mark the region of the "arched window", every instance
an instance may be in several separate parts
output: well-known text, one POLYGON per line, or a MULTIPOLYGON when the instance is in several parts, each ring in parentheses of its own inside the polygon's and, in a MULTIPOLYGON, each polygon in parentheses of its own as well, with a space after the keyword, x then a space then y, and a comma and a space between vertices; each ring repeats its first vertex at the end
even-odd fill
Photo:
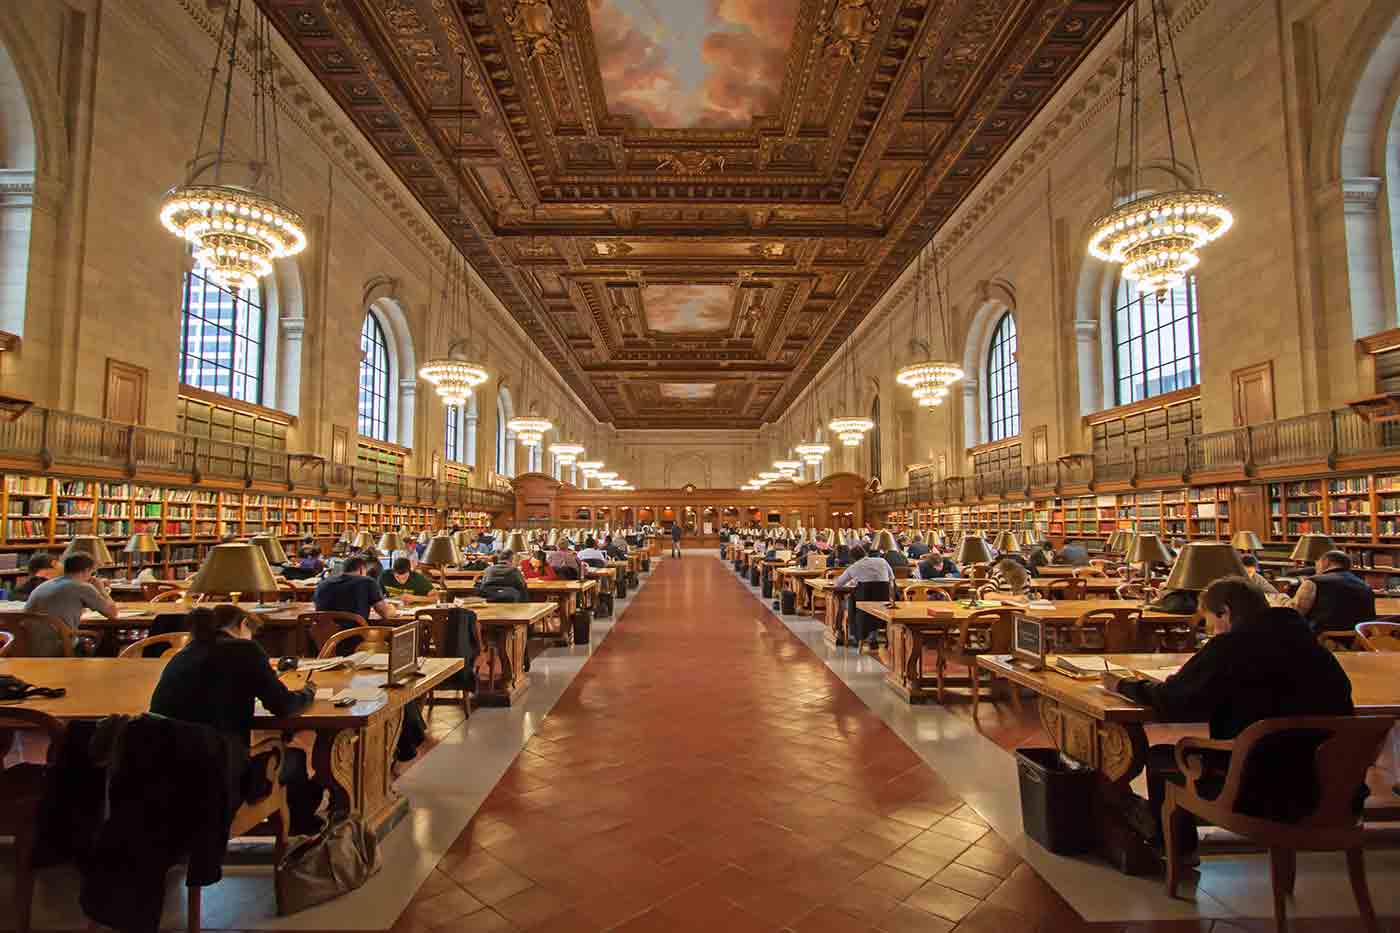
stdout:
POLYGON ((528 447, 527 464, 527 472, 543 472, 542 462, 542 448, 538 445, 528 447))
POLYGON ((1013 314, 1008 312, 1002 316, 993 333, 986 365, 987 383, 988 440, 993 442, 1016 436, 1020 433, 1019 371, 1017 359, 1017 332, 1013 314))
POLYGON ((508 431, 507 424, 513 416, 513 408, 510 395, 507 389, 503 385, 499 391, 497 406, 496 461, 495 473, 505 477, 512 477, 515 472, 515 437, 508 431))
POLYGON ((870 418, 874 425, 870 437, 870 466, 869 475, 875 479, 879 479, 881 472, 881 437, 880 400, 877 394, 872 403, 870 418))
POLYGON ((198 265, 184 275, 181 322, 180 381, 196 388, 255 404, 263 404, 264 341, 265 329, 263 293, 261 287, 233 293, 224 289, 207 276, 203 268, 198 265))
POLYGON ((389 347, 383 329, 374 314, 367 314, 362 327, 361 342, 362 355, 359 372, 358 433, 363 436, 389 442, 389 388, 390 376, 389 347))
POLYGON ((1196 279, 1192 275, 1184 285, 1167 291, 1142 293, 1129 281, 1123 280, 1119 286, 1113 319, 1115 404, 1122 405, 1199 384, 1200 352, 1197 320, 1196 279))
POLYGON ((455 462, 463 462, 461 436, 462 411, 458 406, 450 405, 445 407, 445 456, 448 461, 455 462))
POLYGON ((478 412, 477 399, 475 394, 468 399, 467 407, 460 414, 464 423, 463 442, 463 453, 461 461, 472 467, 476 467, 478 436, 477 432, 478 412))

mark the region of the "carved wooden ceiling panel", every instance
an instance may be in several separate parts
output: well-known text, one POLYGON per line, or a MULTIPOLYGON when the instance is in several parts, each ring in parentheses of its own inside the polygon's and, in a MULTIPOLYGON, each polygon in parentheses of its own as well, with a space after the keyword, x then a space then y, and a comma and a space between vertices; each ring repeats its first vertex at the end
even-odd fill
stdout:
POLYGON ((260 0, 279 29, 596 416, 621 428, 752 428, 779 416, 1118 16, 1126 0, 260 0), (926 87, 921 95, 919 56, 927 54, 926 87))

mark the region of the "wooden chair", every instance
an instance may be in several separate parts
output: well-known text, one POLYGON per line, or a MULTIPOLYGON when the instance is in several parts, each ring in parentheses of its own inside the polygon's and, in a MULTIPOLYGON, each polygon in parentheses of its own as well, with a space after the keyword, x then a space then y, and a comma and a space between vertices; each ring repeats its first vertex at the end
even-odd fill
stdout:
POLYGON ((0 657, 8 656, 9 650, 11 646, 15 641, 15 637, 13 633, 9 631, 0 631, 0 657))
MULTIPOLYGON (((982 673, 977 664, 977 657, 984 654, 1007 654, 1013 649, 1015 636, 1015 621, 1019 613, 1013 609, 989 609, 973 613, 963 623, 956 639, 946 639, 937 661, 937 687, 939 704, 943 702, 946 667, 951 664, 967 667, 970 676, 974 719, 976 718, 980 699, 980 682, 982 673)), ((1019 698, 1013 688, 1013 699, 1019 706, 1019 698)))
MULTIPOLYGON (((1277 930, 1287 933, 1286 898, 1294 892, 1297 851, 1345 851, 1350 880, 1365 930, 1380 933, 1365 878, 1362 821, 1355 798, 1397 718, 1393 716, 1353 716, 1349 717, 1294 717, 1263 720, 1245 729, 1233 742, 1186 738, 1176 744, 1176 758, 1186 784, 1167 783, 1162 815, 1167 861, 1166 889, 1173 898, 1184 872, 1175 834, 1178 813, 1183 812, 1269 848, 1277 930), (1320 798, 1312 812, 1297 821, 1283 822, 1238 812, 1237 805, 1249 790, 1244 783, 1252 758, 1259 749, 1278 749, 1278 741, 1292 733, 1295 739, 1317 738, 1312 765, 1320 798), (1209 749, 1231 752, 1230 766, 1222 791, 1211 800, 1199 796, 1195 787, 1206 771, 1200 753, 1209 749)), ((1272 772, 1259 768, 1254 781, 1272 781, 1272 772)))
POLYGON ((21 764, 0 771, 0 835, 14 837, 16 863, 14 897, 17 933, 30 933, 34 880, 32 858, 40 807, 65 736, 65 727, 61 721, 39 711, 21 708, 0 708, 0 731, 17 730, 42 732, 49 741, 45 765, 21 764))
POLYGON ((19 658, 36 657, 37 646, 32 631, 45 628, 51 630, 60 645, 61 657, 74 657, 75 634, 67 624, 52 615, 19 611, 0 613, 0 632, 8 633, 13 637, 7 656, 19 658))
POLYGON ((318 658, 331 658, 336 656, 338 647, 349 640, 359 639, 354 650, 387 654, 394 629, 390 626, 376 625, 363 625, 356 628, 343 629, 322 640, 318 658))
POLYGON ((183 595, 184 590, 169 582, 155 581, 146 581, 141 583, 142 599, 147 602, 156 601, 164 594, 171 592, 183 595))
POLYGON ((1087 584, 1083 578, 1074 577, 1054 580, 1046 589, 1046 597, 1053 600, 1087 600, 1087 584))
POLYGON ((298 624, 302 637, 303 647, 299 654, 306 656, 319 652, 319 647, 328 639, 341 630, 367 626, 367 621, 354 613, 334 611, 316 611, 298 614, 298 624))
MULTIPOLYGON (((442 653, 447 643, 446 626, 456 607, 417 608, 413 618, 420 624, 420 654, 427 657, 444 657, 442 653)), ((474 635, 478 650, 478 657, 484 644, 481 624, 478 618, 474 623, 474 635)), ((435 689, 428 692, 425 704, 430 714, 437 701, 439 690, 435 689)), ((470 708, 467 690, 462 690, 462 705, 465 710, 470 708)), ((471 674, 470 665, 476 662, 473 658, 466 673, 471 674)))
MULTIPOLYGON (((1373 621, 1360 623, 1356 627, 1358 641, 1364 650, 1377 652, 1400 651, 1400 624, 1373 621)), ((2 656, 4 650, 0 650, 2 656)))
POLYGON ((145 658, 145 649, 164 646, 167 650, 160 653, 157 657, 178 652, 186 647, 192 639, 192 635, 187 632, 178 632, 151 636, 132 643, 121 650, 117 658, 145 658))
MULTIPOLYGON (((229 834, 230 839, 251 835, 264 824, 270 824, 274 840, 273 864, 274 868, 274 887, 280 885, 282 879, 276 869, 285 855, 290 821, 285 787, 281 784, 280 775, 286 748, 279 734, 254 743, 249 752, 249 762, 264 759, 264 772, 269 792, 257 800, 243 803, 234 815, 229 834)), ((201 933, 201 887, 187 887, 187 933, 201 933)))
POLYGON ((945 585, 929 582, 916 582, 905 583, 901 588, 902 593, 901 599, 908 601, 951 601, 951 597, 948 593, 945 585))
POLYGON ((1144 628, 1141 609, 1113 608, 1092 610, 1082 614, 1076 621, 1070 635, 1070 641, 1076 651, 1092 653, 1122 653, 1153 652, 1156 647, 1156 639, 1152 631, 1144 628))
POLYGON ((153 603, 173 603, 182 601, 186 595, 186 591, 176 588, 171 588, 162 590, 150 597, 146 602, 153 603))

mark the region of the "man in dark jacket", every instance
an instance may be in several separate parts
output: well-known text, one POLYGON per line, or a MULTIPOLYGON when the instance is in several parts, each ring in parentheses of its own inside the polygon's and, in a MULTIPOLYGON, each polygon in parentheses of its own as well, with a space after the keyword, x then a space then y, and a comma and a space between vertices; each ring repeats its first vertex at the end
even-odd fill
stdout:
POLYGON ((682 532, 680 524, 678 522, 671 525, 672 557, 681 558, 680 540, 681 542, 682 532))
POLYGON ((1316 572, 1301 582, 1289 605, 1305 618, 1314 633, 1329 631, 1352 631, 1357 623, 1376 619, 1375 597, 1370 587, 1363 579, 1351 572, 1351 559, 1344 551, 1331 550, 1316 561, 1316 572))
MULTIPOLYGON (((1199 608, 1214 636, 1179 671, 1162 682, 1104 676, 1105 687, 1153 709, 1161 721, 1208 722, 1211 740, 1231 740, 1259 720, 1296 716, 1340 716, 1354 714, 1350 680, 1333 655, 1319 644, 1300 615, 1290 608, 1271 608, 1263 595, 1242 578, 1232 577, 1215 581, 1199 597, 1199 608)), ((1311 762, 1311 748, 1277 747, 1270 756, 1269 781, 1255 782, 1241 802, 1242 811, 1277 820, 1305 811, 1317 794, 1311 762)), ((1185 782, 1177 767, 1172 744, 1151 747, 1148 762, 1149 801, 1159 828, 1166 781, 1185 782)), ((1229 752, 1213 752, 1205 757, 1207 775, 1198 788, 1204 792, 1213 784, 1217 793, 1229 768, 1229 752)), ((1193 825, 1182 827, 1183 852, 1195 852, 1196 838, 1193 825)))
POLYGON ((939 549, 935 548, 930 550, 918 564, 919 579, 926 580, 944 578, 955 578, 960 576, 957 565, 950 559, 943 555, 939 549))

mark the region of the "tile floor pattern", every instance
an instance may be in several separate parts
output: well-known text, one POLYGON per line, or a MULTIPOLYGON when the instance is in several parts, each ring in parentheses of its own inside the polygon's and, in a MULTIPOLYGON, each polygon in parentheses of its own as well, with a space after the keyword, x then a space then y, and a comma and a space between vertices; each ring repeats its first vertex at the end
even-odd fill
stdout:
POLYGON ((1131 926, 1086 923, 790 632, 759 607, 721 562, 704 558, 667 561, 568 689, 396 923, 394 933, 445 931, 779 931, 810 933, 949 931, 1010 933, 1144 930, 1237 933, 1266 927, 1211 920, 1131 926))

